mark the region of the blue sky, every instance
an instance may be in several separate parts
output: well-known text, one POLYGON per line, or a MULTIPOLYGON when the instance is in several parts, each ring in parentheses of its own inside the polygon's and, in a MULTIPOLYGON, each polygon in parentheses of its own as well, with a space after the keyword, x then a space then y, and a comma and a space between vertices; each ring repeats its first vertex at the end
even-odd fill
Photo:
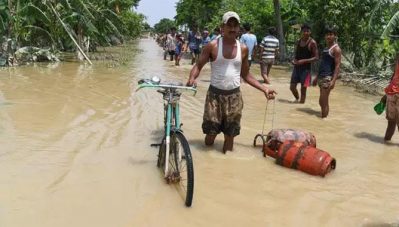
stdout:
POLYGON ((140 0, 139 5, 137 8, 137 12, 144 14, 147 18, 147 21, 150 26, 155 26, 153 25, 157 23, 163 18, 167 18, 172 19, 176 15, 176 11, 175 6, 178 1, 179 0, 140 0))

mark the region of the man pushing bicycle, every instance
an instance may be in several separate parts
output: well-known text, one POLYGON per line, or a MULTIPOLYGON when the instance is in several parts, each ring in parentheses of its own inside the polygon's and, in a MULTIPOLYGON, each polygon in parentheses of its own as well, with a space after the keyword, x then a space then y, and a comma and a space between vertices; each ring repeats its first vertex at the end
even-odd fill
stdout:
POLYGON ((241 44, 236 38, 238 36, 240 28, 240 19, 237 13, 229 11, 224 14, 222 20, 222 24, 223 36, 217 39, 212 41, 205 46, 197 62, 193 67, 190 73, 190 76, 187 82, 187 86, 192 86, 196 84, 196 79, 199 75, 204 65, 209 61, 211 62, 211 82, 206 97, 202 127, 204 133, 206 134, 205 139, 205 144, 209 146, 213 145, 216 137, 220 132, 223 132, 224 138, 223 153, 233 150, 234 137, 240 134, 240 123, 242 112, 243 102, 240 90, 240 83, 241 77, 249 84, 264 93, 267 99, 274 99, 276 92, 257 81, 249 71, 248 53, 248 49, 245 44, 241 44))

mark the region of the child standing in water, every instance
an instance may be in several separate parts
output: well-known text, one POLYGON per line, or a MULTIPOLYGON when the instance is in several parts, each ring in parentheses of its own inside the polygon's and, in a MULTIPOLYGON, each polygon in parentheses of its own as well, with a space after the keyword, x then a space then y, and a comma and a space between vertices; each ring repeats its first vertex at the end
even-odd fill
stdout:
POLYGON ((336 32, 334 28, 327 27, 325 33, 326 47, 323 51, 318 75, 313 82, 313 86, 316 86, 317 82, 319 84, 320 90, 319 104, 321 108, 321 117, 326 118, 329 113, 329 96, 331 91, 334 87, 339 73, 341 61, 341 50, 336 41, 336 32))
POLYGON ((390 141, 395 131, 397 126, 399 130, 399 54, 397 54, 395 62, 395 66, 394 73, 391 79, 390 83, 385 89, 385 91, 386 95, 382 98, 381 102, 386 102, 386 118, 388 122, 388 123, 384 139, 386 141, 390 141))

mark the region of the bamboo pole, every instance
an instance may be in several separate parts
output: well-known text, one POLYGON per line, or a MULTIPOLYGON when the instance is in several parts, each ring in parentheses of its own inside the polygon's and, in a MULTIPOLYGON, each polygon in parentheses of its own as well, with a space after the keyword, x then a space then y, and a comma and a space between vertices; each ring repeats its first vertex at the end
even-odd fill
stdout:
POLYGON ((92 64, 92 62, 90 60, 81 48, 74 38, 70 32, 67 28, 67 27, 64 23, 60 17, 57 12, 51 4, 50 5, 50 6, 56 16, 59 20, 66 31, 72 40, 79 50, 80 52, 90 64, 91 66, 92 64))

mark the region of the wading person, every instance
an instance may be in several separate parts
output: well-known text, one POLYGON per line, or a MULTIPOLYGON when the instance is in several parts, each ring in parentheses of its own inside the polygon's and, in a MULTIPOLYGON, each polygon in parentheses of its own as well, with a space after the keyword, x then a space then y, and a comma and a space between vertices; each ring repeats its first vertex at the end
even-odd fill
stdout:
POLYGON ((386 118, 388 122, 388 123, 384 139, 386 141, 390 141, 395 132, 397 126, 399 131, 399 55, 396 56, 395 65, 395 69, 389 85, 385 88, 385 92, 386 94, 382 99, 382 101, 386 103, 386 118))
POLYGON ((161 40, 161 45, 163 49, 164 53, 163 54, 164 60, 167 60, 168 51, 167 44, 167 35, 169 34, 163 34, 160 40, 161 40))
POLYGON ((249 53, 248 56, 249 67, 251 67, 252 61, 254 57, 254 53, 256 52, 257 40, 256 36, 255 35, 251 33, 251 28, 250 24, 247 23, 243 25, 243 27, 245 32, 246 33, 242 35, 240 39, 240 42, 246 45, 249 53))
POLYGON ((182 34, 180 33, 179 32, 176 36, 176 40, 175 57, 175 65, 178 66, 180 65, 180 61, 183 50, 184 51, 183 47, 184 49, 184 41, 182 37, 182 34))
POLYGON ((335 29, 327 27, 325 33, 326 48, 323 50, 318 74, 313 83, 314 87, 318 82, 320 90, 319 104, 321 108, 321 117, 326 118, 329 113, 329 96, 331 91, 334 87, 339 73, 341 61, 341 50, 336 41, 336 33, 335 29))
POLYGON ((170 58, 170 61, 173 61, 175 55, 176 43, 176 28, 172 26, 170 34, 167 35, 167 39, 166 44, 170 58))
POLYGON ((270 72, 271 68, 275 61, 275 58, 279 49, 279 41, 275 36, 276 31, 275 27, 270 27, 268 30, 268 35, 264 37, 260 45, 260 50, 261 60, 260 64, 261 74, 264 80, 264 83, 270 84, 270 78, 269 80, 270 72))
POLYGON ((295 98, 295 102, 305 103, 307 87, 309 87, 311 82, 311 63, 318 60, 318 54, 317 45, 315 41, 310 37, 311 33, 310 25, 303 24, 301 28, 301 38, 297 42, 295 50, 295 58, 291 61, 294 66, 291 78, 290 85, 290 89, 295 98), (300 98, 298 93, 297 86, 299 82, 301 85, 301 91, 300 98))
POLYGON ((187 37, 188 45, 188 46, 190 50, 192 58, 191 62, 192 66, 198 60, 200 52, 200 45, 202 41, 202 38, 200 34, 197 30, 197 27, 194 25, 192 29, 188 34, 188 39, 187 37))
POLYGON ((209 146, 213 144, 216 137, 220 132, 223 132, 224 138, 223 152, 232 151, 233 147, 234 137, 240 134, 240 124, 243 102, 240 90, 240 77, 242 77, 247 83, 263 92, 267 99, 274 99, 275 92, 258 82, 249 71, 248 54, 248 48, 243 44, 236 40, 240 27, 240 19, 237 13, 233 12, 228 12, 223 15, 222 22, 223 36, 211 42, 205 46, 200 56, 198 61, 191 70, 187 85, 191 86, 196 84, 196 80, 205 64, 209 61, 211 62, 211 81, 206 97, 202 127, 205 137, 205 144, 209 146))

